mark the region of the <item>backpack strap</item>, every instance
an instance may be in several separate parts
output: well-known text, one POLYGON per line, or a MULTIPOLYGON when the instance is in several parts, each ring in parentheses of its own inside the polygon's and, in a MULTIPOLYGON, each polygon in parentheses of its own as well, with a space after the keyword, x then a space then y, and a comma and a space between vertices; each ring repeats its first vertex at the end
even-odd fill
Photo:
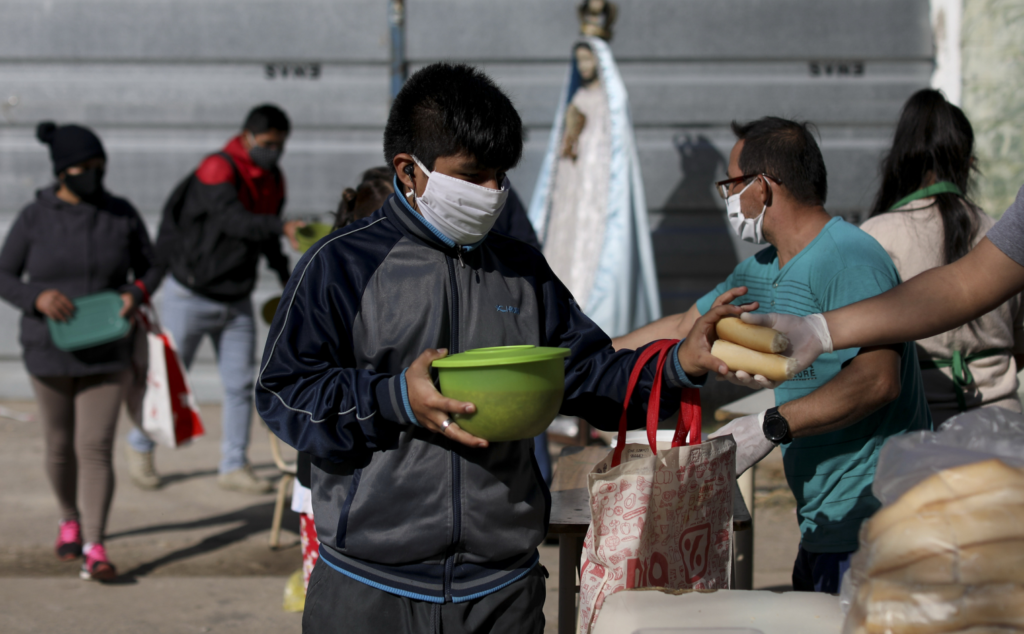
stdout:
POLYGON ((239 182, 244 180, 236 164, 229 154, 222 150, 213 155, 216 156, 220 156, 231 166, 234 177, 234 182, 237 190, 239 187, 239 182))

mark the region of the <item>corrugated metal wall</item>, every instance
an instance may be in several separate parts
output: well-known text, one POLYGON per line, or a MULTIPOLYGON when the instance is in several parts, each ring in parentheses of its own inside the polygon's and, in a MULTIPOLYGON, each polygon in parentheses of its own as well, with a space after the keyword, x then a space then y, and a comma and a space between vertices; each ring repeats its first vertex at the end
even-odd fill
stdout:
MULTIPOLYGON (((380 140, 389 102, 387 0, 0 0, 0 232, 50 175, 46 149, 34 140, 34 124, 43 118, 94 126, 108 147, 108 188, 132 200, 154 227, 165 196, 204 154, 214 151, 238 128, 249 107, 268 100, 288 110, 295 128, 283 162, 289 183, 288 214, 306 217, 333 209, 341 191, 365 168, 382 162, 380 140)), ((665 311, 685 310, 750 251, 732 239, 711 183, 721 176, 733 140, 728 123, 774 113, 817 123, 830 175, 829 211, 855 218, 867 205, 875 187, 876 165, 903 101, 930 79, 933 52, 926 0, 623 0, 612 46, 630 94, 654 236, 665 311)), ((529 136, 523 162, 511 178, 528 201, 546 143, 577 27, 574 0, 407 0, 407 56, 412 70, 440 58, 479 64, 510 92, 527 125, 529 136)), ((0 307, 0 396, 29 395, 20 365, 14 310, 0 307)), ((209 348, 195 370, 201 396, 217 396, 209 348)), ((277 282, 265 274, 256 295, 258 301, 275 294, 277 282)))

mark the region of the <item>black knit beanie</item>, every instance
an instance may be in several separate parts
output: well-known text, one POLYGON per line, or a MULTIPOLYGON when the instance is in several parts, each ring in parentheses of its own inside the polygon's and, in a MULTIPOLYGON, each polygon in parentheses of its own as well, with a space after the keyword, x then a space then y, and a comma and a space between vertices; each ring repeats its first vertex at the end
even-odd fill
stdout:
POLYGON ((57 126, 54 122, 46 121, 38 124, 36 134, 39 141, 49 146, 55 176, 69 167, 86 161, 95 157, 107 158, 103 146, 99 138, 90 129, 76 125, 57 126))

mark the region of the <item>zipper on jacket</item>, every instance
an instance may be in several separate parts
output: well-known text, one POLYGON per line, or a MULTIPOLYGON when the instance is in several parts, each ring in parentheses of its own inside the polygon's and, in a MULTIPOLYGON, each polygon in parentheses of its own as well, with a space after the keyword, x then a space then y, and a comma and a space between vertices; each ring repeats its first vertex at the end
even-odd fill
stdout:
MULTIPOLYGON (((449 354, 455 354, 460 352, 460 348, 458 334, 459 312, 459 302, 456 271, 454 265, 453 260, 451 256, 446 256, 446 263, 448 268, 451 291, 452 302, 451 309, 451 339, 449 347, 449 354)), ((461 263, 461 253, 458 258, 461 263)))
MULTIPOLYGON (((461 468, 459 455, 454 451, 449 449, 452 473, 452 501, 453 517, 451 541, 448 554, 445 561, 444 580, 443 584, 445 601, 452 602, 452 586, 454 567, 454 561, 457 550, 457 545, 461 538, 461 468)), ((449 354, 458 353, 460 348, 458 335, 459 313, 459 300, 456 273, 452 257, 446 256, 446 264, 448 268, 452 299, 451 316, 451 339, 449 349, 449 354)), ((461 252, 457 251, 459 261, 462 265, 461 252)))

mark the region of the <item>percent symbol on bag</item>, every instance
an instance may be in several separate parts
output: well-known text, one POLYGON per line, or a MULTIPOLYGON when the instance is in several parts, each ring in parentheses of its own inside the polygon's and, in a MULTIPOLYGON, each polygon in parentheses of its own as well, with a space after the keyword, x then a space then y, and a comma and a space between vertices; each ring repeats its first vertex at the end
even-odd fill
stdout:
POLYGON ((680 553, 684 560, 684 564, 688 582, 693 583, 703 578, 707 570, 709 544, 710 546, 710 524, 705 523, 685 530, 680 537, 680 553))

